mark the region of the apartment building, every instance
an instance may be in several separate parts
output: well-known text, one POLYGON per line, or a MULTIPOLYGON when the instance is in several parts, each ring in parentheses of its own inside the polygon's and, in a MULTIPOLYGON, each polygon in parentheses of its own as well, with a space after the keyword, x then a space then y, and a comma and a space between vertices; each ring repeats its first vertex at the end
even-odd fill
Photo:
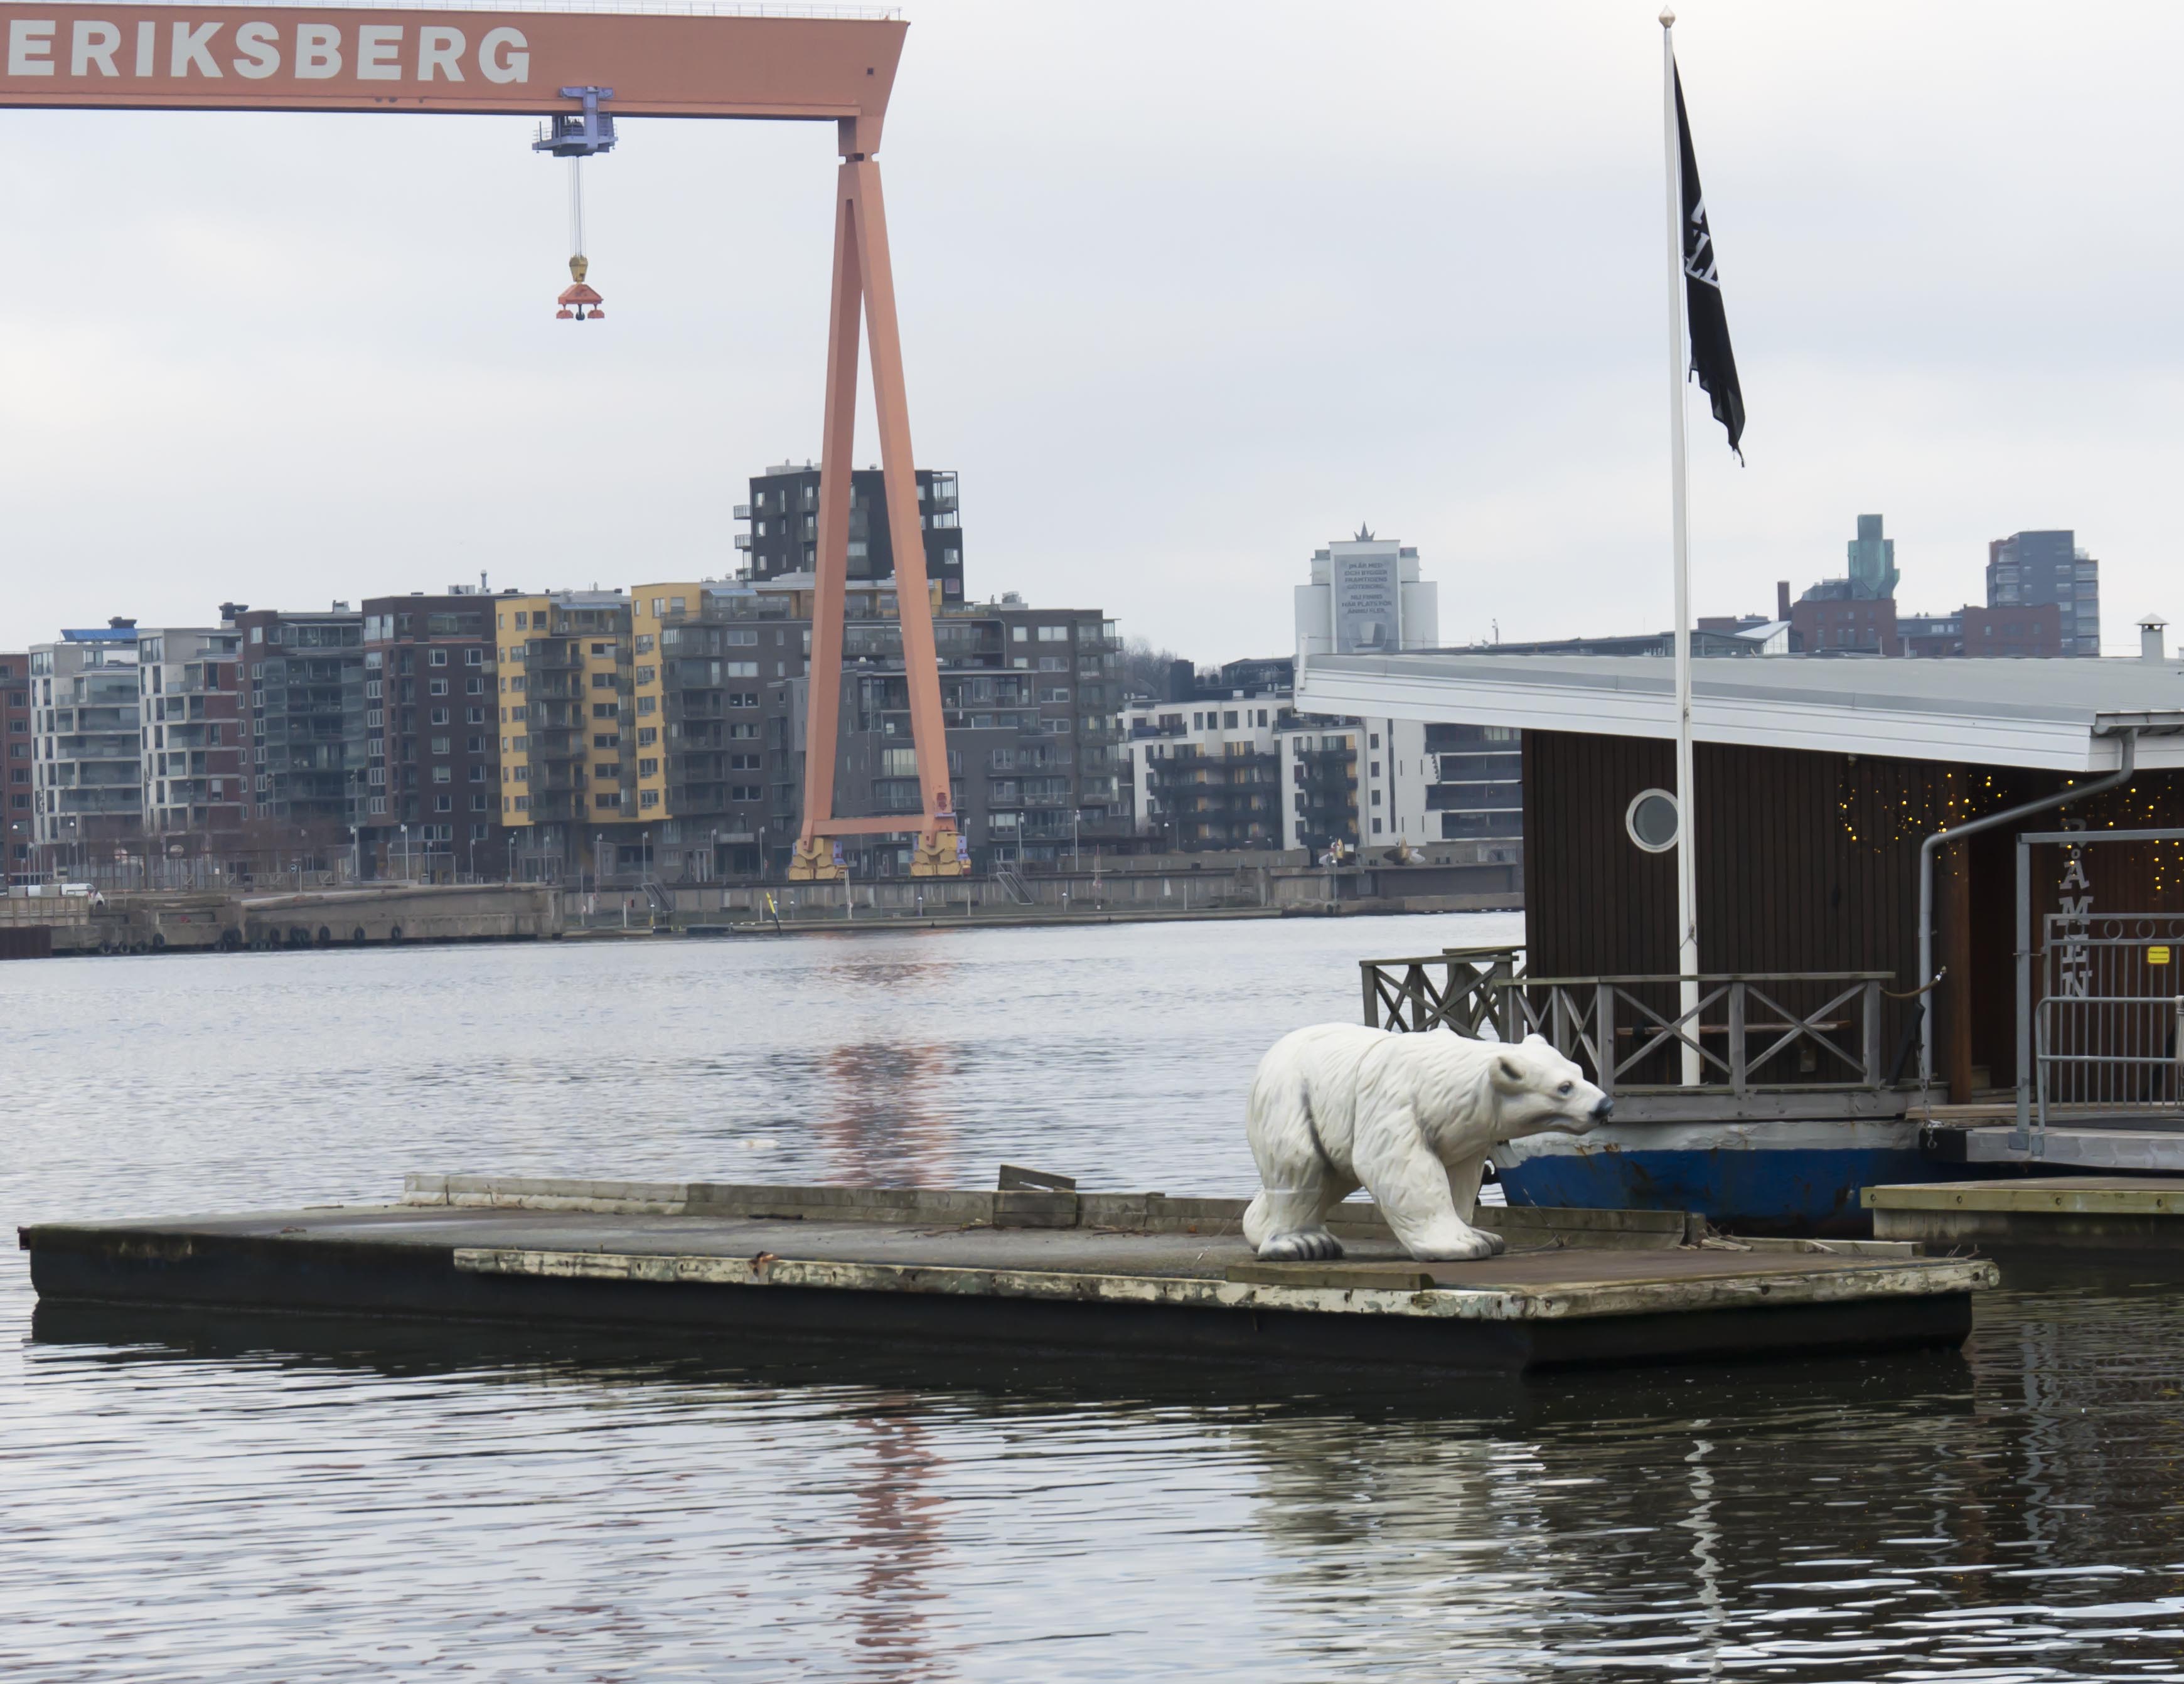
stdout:
POLYGON ((34 870, 34 798, 29 651, 0 653, 0 881, 10 881, 30 875, 34 870))
POLYGON ((376 715, 383 736, 384 695, 365 704, 365 614, 337 602, 324 612, 251 610, 242 604, 223 604, 223 614, 240 635, 251 739, 251 817, 262 824, 305 832, 323 848, 369 821, 368 797, 385 791, 368 783, 367 720, 376 715))
MULTIPOLYGON (((743 575, 749 582, 816 570, 820 473, 815 464, 776 465, 749 481, 749 503, 735 506, 734 517, 749 529, 735 536, 735 546, 749 556, 743 575)), ((951 471, 917 470, 915 477, 928 578, 939 587, 938 600, 952 603, 964 599, 962 537, 957 475, 951 471)), ((883 497, 883 475, 877 470, 852 470, 846 575, 852 581, 878 582, 893 579, 896 568, 883 497)))
POLYGON ((499 692, 495 620, 504 600, 470 587, 453 586, 444 594, 382 597, 363 601, 364 818, 357 843, 365 873, 437 881, 494 869, 501 839, 497 795, 499 692))
MULTIPOLYGON (((763 580, 641 584, 632 592, 634 815, 655 870, 673 881, 784 869, 801 824, 814 578, 793 572, 763 580)), ((1037 609, 1011 596, 987 604, 945 603, 931 581, 953 806, 978 867, 1056 860, 1128 834, 1116 811, 1119 645, 1112 623, 1095 609, 1037 609)), ((854 581, 847 594, 834 803, 838 814, 903 814, 905 836, 844 838, 852 876, 907 875, 912 831, 922 816, 894 581, 854 581)))
POLYGON ((1347 848, 1464 841, 1516 843, 1522 833, 1521 746, 1515 733, 1496 727, 1310 715, 1295 711, 1288 662, 1240 661, 1227 664, 1181 701, 1133 700, 1126 708, 1124 797, 1139 835, 1162 851, 1271 848, 1304 849, 1318 856, 1338 841, 1347 848))
POLYGON ((241 658, 242 636, 231 623, 218 628, 140 629, 136 644, 139 750, 140 824, 145 848, 165 855, 230 856, 244 846, 245 823, 252 813, 245 681, 241 658))
POLYGON ((141 834, 143 809, 136 626, 133 620, 116 617, 103 627, 63 631, 58 640, 34 646, 29 653, 33 754, 33 842, 41 870, 81 869, 109 859, 117 845, 135 843, 141 834))
POLYGON ((582 881, 585 874, 641 868, 648 863, 641 846, 625 833, 638 819, 631 598, 618 590, 504 593, 491 600, 499 664, 495 703, 499 772, 496 801, 515 873, 532 881, 582 881))
MULTIPOLYGON (((2063 655, 2097 657, 2100 652, 2098 561, 2076 543, 2074 530, 2023 531, 1991 542, 1986 579, 1988 609, 2020 609, 2052 605, 2056 612, 2059 648, 2063 655)), ((1997 625, 1993 631, 1975 636, 1967 628, 1966 653, 1975 656, 2000 651, 1987 647, 2005 641, 2007 635, 1997 625)), ((2022 636, 2027 642, 2037 638, 2028 617, 2019 615, 2022 636)))

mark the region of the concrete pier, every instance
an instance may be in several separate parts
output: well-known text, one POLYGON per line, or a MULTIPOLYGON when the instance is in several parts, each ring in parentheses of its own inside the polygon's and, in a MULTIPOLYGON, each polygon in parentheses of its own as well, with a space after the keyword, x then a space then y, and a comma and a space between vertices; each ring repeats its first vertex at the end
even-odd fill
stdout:
POLYGON ((1863 1189, 1861 1203, 1872 1213, 1875 1236, 1940 1246, 1975 1244, 1983 1248, 2122 1251, 2184 1251, 2184 1179, 2145 1175, 2046 1177, 1884 1186, 1863 1189))
POLYGON ((1505 1374, 1538 1367, 1955 1344, 1970 1331, 1971 1294, 1998 1279, 1992 1263, 1925 1258, 1904 1243, 1785 1242, 1769 1248, 1702 1241, 1676 1212, 1495 1211, 1509 1253, 1475 1264, 1420 1264, 1402 1254, 1368 1205, 1346 1208, 1336 1226, 1350 1253, 1338 1263, 1262 1264, 1235 1231, 1243 1202, 1067 1192, 791 1187, 413 1176, 399 1204, 132 1221, 36 1225, 20 1233, 42 1299, 707 1330, 748 1342, 816 1337, 860 1342, 939 1341, 994 1349, 1160 1352, 1205 1359, 1390 1364, 1505 1374))

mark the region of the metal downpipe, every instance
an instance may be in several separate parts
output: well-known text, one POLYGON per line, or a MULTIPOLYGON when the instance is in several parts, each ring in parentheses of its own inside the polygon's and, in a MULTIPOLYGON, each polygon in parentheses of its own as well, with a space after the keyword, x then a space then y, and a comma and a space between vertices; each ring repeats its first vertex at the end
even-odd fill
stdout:
POLYGON ((2137 727, 2123 729, 2119 770, 2098 780, 1930 835, 1923 841, 1920 852, 1919 909, 1919 960, 1920 997, 1920 1074, 1922 1087, 1930 1088, 1933 1081, 1934 1033, 1931 990, 1934 981, 1933 951, 1933 871, 1935 854, 1941 846, 2116 788, 2128 782, 2134 775, 2137 727))

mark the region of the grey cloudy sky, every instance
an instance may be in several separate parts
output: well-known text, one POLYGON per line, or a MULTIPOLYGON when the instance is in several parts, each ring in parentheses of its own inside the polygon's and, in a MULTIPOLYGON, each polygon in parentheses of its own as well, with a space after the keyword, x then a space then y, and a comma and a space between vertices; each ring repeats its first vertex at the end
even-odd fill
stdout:
MULTIPOLYGON (((1210 661, 1288 647, 1290 597, 1312 547, 1365 521, 1420 547, 1450 641, 1652 629, 1669 620, 1658 0, 1515 5, 923 3, 916 4, 883 153, 919 459, 962 474, 969 589, 1106 609, 1136 632, 1210 661)), ((0 112, 0 454, 8 542, 0 648, 125 613, 148 624, 203 624, 223 598, 290 607, 476 579, 532 588, 726 570, 747 475, 817 451, 833 152, 823 125, 637 122, 591 177, 589 245, 609 320, 595 330, 551 320, 566 255, 563 167, 528 153, 529 125, 504 119, 62 114, 0 112)), ((1979 599, 1986 541, 2020 528, 2070 525, 2103 561, 2104 642, 2121 653, 2142 609, 2184 614, 2174 574, 2184 106, 2172 93, 2184 18, 2176 7, 1842 3, 1807 8, 1689 0, 1677 40, 1751 418, 1740 470, 1694 392, 1693 560, 1700 611, 1767 610, 1775 580, 1839 573, 1857 513, 1886 514, 1910 610, 1979 599)))

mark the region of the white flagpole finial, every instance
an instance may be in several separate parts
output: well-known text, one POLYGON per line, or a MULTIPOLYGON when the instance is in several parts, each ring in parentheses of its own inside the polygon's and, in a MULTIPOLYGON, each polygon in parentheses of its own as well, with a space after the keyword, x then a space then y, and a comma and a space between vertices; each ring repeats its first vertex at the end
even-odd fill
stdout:
POLYGON ((1675 17, 1672 9, 1664 8, 1659 14, 1658 21, 1664 29, 1672 27, 1675 20, 1675 17))

